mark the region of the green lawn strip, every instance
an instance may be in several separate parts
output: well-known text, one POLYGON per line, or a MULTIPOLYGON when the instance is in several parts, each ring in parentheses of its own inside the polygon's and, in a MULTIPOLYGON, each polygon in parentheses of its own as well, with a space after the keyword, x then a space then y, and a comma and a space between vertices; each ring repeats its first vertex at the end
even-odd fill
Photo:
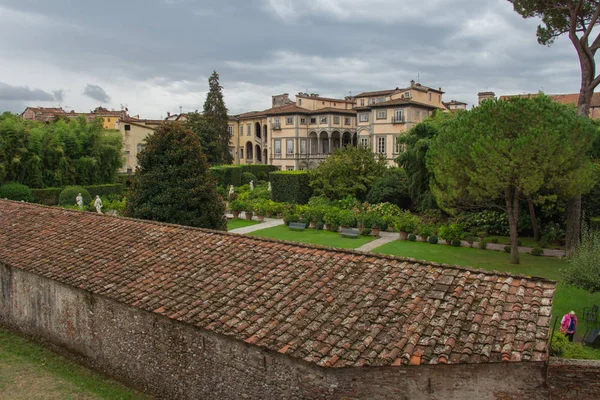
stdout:
MULTIPOLYGON (((111 379, 107 378, 61 356, 42 346, 0 327, 0 371, 10 370, 11 366, 24 365, 42 371, 69 382, 77 393, 92 395, 105 399, 142 399, 146 397, 111 379)), ((4 380, 3 385, 8 384, 4 380)))
MULTIPOLYGON (((432 245, 427 243, 404 241, 394 241, 372 250, 376 253, 387 254, 437 262, 485 269, 524 275, 543 277, 554 280, 560 280, 560 269, 565 267, 569 264, 564 260, 552 257, 535 257, 528 254, 520 254, 521 265, 514 265, 509 263, 509 255, 503 252, 461 247, 453 247, 445 245, 432 245)), ((583 307, 592 307, 595 303, 600 306, 600 293, 592 294, 584 290, 565 286, 559 283, 557 287, 553 304, 553 316, 561 317, 572 309, 582 318, 583 307)), ((578 328, 578 336, 583 335, 585 328, 582 319, 578 328)), ((591 349, 597 356, 600 360, 600 350, 591 349)))
POLYGON ((283 225, 252 232, 250 235, 266 238, 270 238, 311 244, 315 244, 333 247, 355 249, 375 239, 375 237, 359 235, 356 239, 342 237, 339 233, 331 232, 323 230, 317 230, 308 228, 303 231, 292 231, 287 226, 283 225))
MULTIPOLYGON (((521 237, 517 238, 521 241, 521 245, 525 247, 532 247, 530 248, 541 247, 533 238, 527 237, 521 237)), ((510 245, 510 237, 506 236, 489 236, 484 239, 490 241, 497 238, 499 244, 510 245)), ((558 246, 551 246, 547 248, 553 249, 557 249, 564 250, 564 247, 558 246)))
POLYGON ((261 222, 251 220, 239 219, 235 218, 228 222, 227 226, 227 230, 230 231, 236 229, 242 228, 255 225, 260 223, 261 222))

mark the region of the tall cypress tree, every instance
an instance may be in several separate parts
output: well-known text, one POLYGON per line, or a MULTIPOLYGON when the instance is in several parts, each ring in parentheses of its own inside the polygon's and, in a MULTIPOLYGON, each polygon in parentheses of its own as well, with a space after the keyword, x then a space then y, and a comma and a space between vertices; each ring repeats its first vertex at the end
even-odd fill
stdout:
POLYGON ((138 166, 131 191, 127 199, 126 215, 135 218, 220 230, 226 230, 226 221, 224 217, 225 207, 222 197, 217 194, 215 181, 209 171, 209 166, 203 153, 198 136, 179 123, 165 122, 158 127, 155 132, 147 138, 145 148, 138 156, 138 166))
POLYGON ((198 134, 208 161, 211 165, 230 164, 234 161, 229 149, 229 142, 230 138, 228 128, 227 109, 224 102, 222 88, 219 83, 219 75, 215 70, 209 78, 209 91, 204 106, 202 115, 197 113, 190 114, 188 118, 188 127, 198 134))

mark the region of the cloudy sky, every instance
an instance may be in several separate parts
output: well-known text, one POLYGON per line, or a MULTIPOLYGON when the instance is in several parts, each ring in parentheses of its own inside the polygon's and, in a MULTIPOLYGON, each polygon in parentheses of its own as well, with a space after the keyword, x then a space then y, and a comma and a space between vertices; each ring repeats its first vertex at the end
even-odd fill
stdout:
POLYGON ((445 91, 444 100, 456 99, 475 104, 477 91, 490 90, 499 95, 543 91, 547 93, 570 93, 579 91, 579 68, 575 51, 564 37, 549 48, 538 44, 535 35, 537 20, 523 20, 506 0, 142 0, 71 1, 67 0, 0 0, 0 111, 22 112, 26 105, 60 106, 85 112, 99 105, 119 110, 122 103, 134 114, 147 118, 165 117, 165 113, 201 109, 206 95, 208 77, 215 68, 220 74, 227 106, 231 113, 269 108, 272 94, 306 91, 338 97, 361 92, 407 86, 411 78, 445 91))

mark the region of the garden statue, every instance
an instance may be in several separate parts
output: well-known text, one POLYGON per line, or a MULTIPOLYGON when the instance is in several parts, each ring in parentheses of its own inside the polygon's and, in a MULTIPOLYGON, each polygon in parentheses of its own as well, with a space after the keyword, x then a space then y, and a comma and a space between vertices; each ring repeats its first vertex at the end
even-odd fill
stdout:
POLYGON ((250 188, 253 192, 254 188, 254 185, 253 180, 251 180, 249 186, 250 184, 250 188))
POLYGON ((83 210, 84 206, 84 202, 81 193, 78 193, 77 197, 76 198, 76 203, 80 210, 83 210))
POLYGON ((234 187, 235 186, 231 185, 230 186, 228 197, 231 198, 234 193, 234 187))
POLYGON ((100 195, 97 195, 94 203, 94 207, 96 208, 97 213, 102 214, 101 209, 103 206, 102 201, 99 196, 100 195))
POLYGON ((272 190, 271 183, 269 180, 268 185, 268 191, 271 192, 272 190))

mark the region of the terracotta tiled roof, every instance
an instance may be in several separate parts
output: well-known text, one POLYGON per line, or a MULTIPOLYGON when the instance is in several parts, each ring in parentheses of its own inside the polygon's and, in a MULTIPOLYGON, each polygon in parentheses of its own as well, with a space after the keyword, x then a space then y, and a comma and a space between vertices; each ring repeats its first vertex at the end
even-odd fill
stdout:
POLYGON ((359 94, 355 96, 357 98, 362 97, 373 96, 377 96, 390 95, 396 92, 404 90, 408 90, 409 89, 405 89, 395 88, 397 89, 385 90, 368 92, 364 92, 359 94))
POLYGON ((304 93, 299 93, 295 96, 298 98, 312 99, 326 101, 332 102, 347 103, 352 103, 356 102, 352 99, 348 99, 330 98, 318 96, 311 96, 310 94, 304 93))
POLYGON ((264 115, 272 115, 293 114, 308 114, 309 110, 298 106, 294 103, 293 103, 282 106, 276 107, 266 110, 262 112, 264 115))
POLYGON ((342 109, 331 107, 325 107, 327 108, 322 108, 310 111, 310 114, 313 115, 328 113, 336 113, 354 115, 357 113, 354 109, 342 109))
POLYGON ((443 109, 445 107, 432 105, 416 101, 409 98, 399 98, 401 99, 396 99, 384 102, 370 104, 366 106, 355 107, 354 111, 364 111, 379 107, 385 107, 405 105, 415 105, 433 109, 437 109, 439 108, 443 109))
MULTIPOLYGON (((557 102, 564 104, 570 104, 577 105, 579 100, 579 93, 572 94, 553 94, 548 95, 551 99, 557 102)), ((500 96, 499 100, 505 100, 511 97, 520 97, 524 98, 537 96, 539 94, 522 94, 518 95, 508 95, 500 96)), ((594 93, 590 105, 592 107, 600 107, 600 93, 594 93)))
POLYGON ((422 364, 545 361, 552 302, 556 283, 540 278, 530 278, 386 256, 277 241, 211 231, 0 200, 0 263, 25 270, 151 312, 325 367, 395 366, 422 364))

